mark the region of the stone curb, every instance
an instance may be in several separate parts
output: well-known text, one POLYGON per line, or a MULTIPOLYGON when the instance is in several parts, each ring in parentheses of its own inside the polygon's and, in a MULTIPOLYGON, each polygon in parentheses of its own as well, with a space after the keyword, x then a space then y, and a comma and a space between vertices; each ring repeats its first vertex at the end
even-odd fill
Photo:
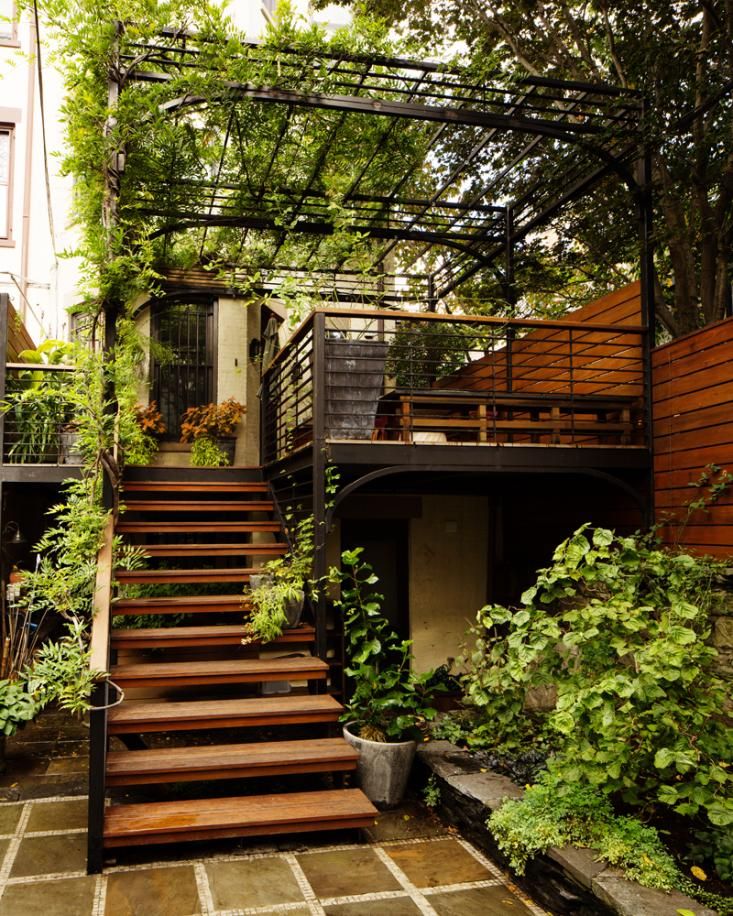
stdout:
MULTIPOLYGON (((687 909, 699 916, 716 916, 716 912, 678 892, 667 892, 646 888, 624 877, 623 873, 596 859, 592 850, 578 847, 552 847, 543 855, 537 856, 528 865, 526 875, 514 878, 529 894, 559 916, 606 916, 613 913, 622 916, 676 916, 677 909, 687 909)), ((467 752, 446 741, 431 741, 418 748, 417 757, 424 776, 434 775, 441 790, 440 813, 506 867, 506 863, 485 823, 486 818, 508 798, 520 798, 524 791, 505 776, 482 770, 479 763, 467 752)))

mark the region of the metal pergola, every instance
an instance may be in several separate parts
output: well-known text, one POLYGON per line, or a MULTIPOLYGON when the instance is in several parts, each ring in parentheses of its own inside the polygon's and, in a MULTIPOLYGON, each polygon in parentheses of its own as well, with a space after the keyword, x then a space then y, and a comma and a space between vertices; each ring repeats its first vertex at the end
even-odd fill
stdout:
POLYGON ((614 174, 628 186, 638 215, 644 324, 652 324, 650 165, 643 143, 644 101, 637 92, 608 85, 535 78, 511 80, 437 63, 241 41, 228 53, 226 69, 212 44, 189 32, 165 30, 153 42, 128 38, 120 26, 119 58, 111 78, 111 99, 120 100, 125 92, 149 93, 152 124, 164 118, 179 134, 178 142, 156 147, 142 131, 118 160, 118 215, 131 223, 144 218, 150 240, 169 252, 182 237, 194 235, 202 264, 235 249, 238 276, 248 275, 248 254, 252 253, 251 271, 262 288, 275 289, 281 277, 299 277, 333 291, 335 299, 357 300, 363 287, 374 297, 409 283, 413 298, 429 309, 483 270, 496 279, 512 302, 514 253, 519 243, 546 225, 564 208, 614 174), (367 265, 354 272, 346 253, 328 245, 336 230, 367 240, 367 265), (215 77, 222 70, 220 92, 201 94, 196 75, 215 77), (137 156, 145 179, 130 180, 123 166, 137 156), (341 175, 337 195, 333 189, 333 175, 341 175), (187 150, 179 137, 191 139, 187 150))

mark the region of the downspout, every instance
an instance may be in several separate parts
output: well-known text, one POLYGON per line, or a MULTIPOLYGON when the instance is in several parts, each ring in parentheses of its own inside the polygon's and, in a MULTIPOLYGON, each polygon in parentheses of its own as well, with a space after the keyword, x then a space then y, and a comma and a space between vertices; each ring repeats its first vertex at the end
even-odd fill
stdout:
POLYGON ((31 218, 32 172, 32 159, 34 134, 36 74, 36 57, 38 49, 38 38, 34 22, 31 16, 29 23, 30 48, 28 67, 26 110, 27 125, 26 133, 21 241, 20 286, 21 299, 20 306, 21 319, 25 325, 27 318, 27 295, 29 283, 29 258, 31 218))

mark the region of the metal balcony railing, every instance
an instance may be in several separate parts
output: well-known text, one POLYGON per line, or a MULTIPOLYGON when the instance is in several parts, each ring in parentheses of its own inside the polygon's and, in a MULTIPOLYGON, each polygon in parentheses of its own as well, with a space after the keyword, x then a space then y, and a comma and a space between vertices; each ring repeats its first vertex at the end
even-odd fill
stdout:
POLYGON ((76 447, 76 436, 70 390, 72 366, 18 363, 5 363, 5 389, 1 404, 0 426, 2 441, 2 461, 7 464, 79 465, 81 457, 76 447))
POLYGON ((263 374, 262 452, 265 463, 280 460, 313 443, 317 430, 325 440, 404 444, 590 446, 647 446, 648 406, 645 388, 646 331, 638 325, 447 316, 428 313, 325 309, 311 314, 263 374))

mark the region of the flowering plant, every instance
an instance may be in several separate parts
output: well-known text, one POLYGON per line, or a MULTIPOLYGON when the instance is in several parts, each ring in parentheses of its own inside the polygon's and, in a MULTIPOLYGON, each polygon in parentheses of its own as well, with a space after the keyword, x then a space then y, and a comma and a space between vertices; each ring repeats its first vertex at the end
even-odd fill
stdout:
POLYGON ((135 418, 142 432, 151 435, 161 435, 165 433, 167 428, 157 404, 156 400, 152 400, 147 406, 135 405, 135 418))
POLYGON ((232 397, 219 404, 212 403, 195 407, 190 407, 184 412, 181 428, 181 442, 190 442, 203 437, 212 438, 232 436, 243 415, 246 411, 246 407, 232 397))

